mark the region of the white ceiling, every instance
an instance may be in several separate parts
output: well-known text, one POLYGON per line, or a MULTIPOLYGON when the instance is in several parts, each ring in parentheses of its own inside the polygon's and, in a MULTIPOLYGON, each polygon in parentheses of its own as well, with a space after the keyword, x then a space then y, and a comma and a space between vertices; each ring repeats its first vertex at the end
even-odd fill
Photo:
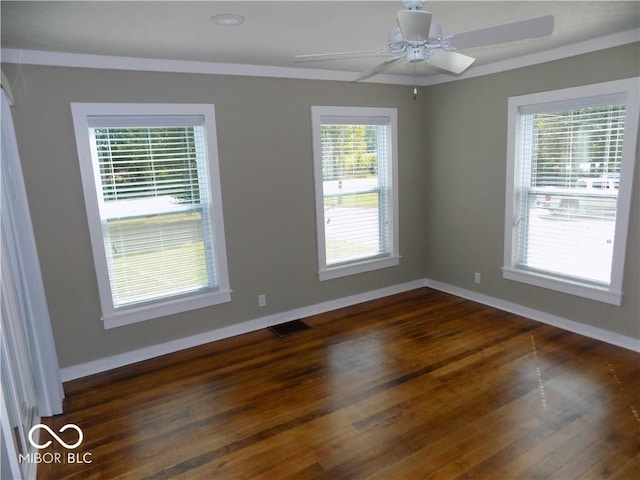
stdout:
MULTIPOLYGON (((385 57, 377 56, 294 63, 294 55, 387 48, 387 31, 396 25, 396 13, 402 6, 401 1, 175 1, 109 1, 1 1, 1 44, 3 48, 159 59, 181 60, 359 72, 383 61, 385 57), (241 26, 225 27, 214 24, 210 17, 222 13, 236 13, 246 18, 241 26)), ((555 17, 554 33, 547 37, 461 51, 477 59, 471 69, 635 29, 640 26, 640 1, 459 1, 427 1, 424 9, 431 11, 446 35, 486 26, 550 14, 555 17)), ((413 76, 415 70, 402 62, 385 73, 413 76)), ((420 67, 415 73, 419 78, 442 73, 427 67, 420 67)))

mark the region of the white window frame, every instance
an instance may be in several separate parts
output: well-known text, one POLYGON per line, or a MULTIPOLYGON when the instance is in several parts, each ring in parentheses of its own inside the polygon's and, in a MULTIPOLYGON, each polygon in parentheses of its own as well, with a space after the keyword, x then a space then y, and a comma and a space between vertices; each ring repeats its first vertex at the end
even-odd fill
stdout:
POLYGON ((398 195, 397 181, 398 173, 397 126, 397 108, 375 107, 328 106, 311 106, 315 194, 318 255, 318 276, 321 281, 362 273, 398 265, 400 260, 399 248, 398 195), (384 176, 388 181, 380 187, 385 189, 389 200, 386 215, 388 222, 388 253, 382 256, 376 256, 328 266, 326 256, 324 212, 324 200, 320 130, 322 119, 329 117, 346 117, 346 124, 351 118, 354 124, 366 124, 366 119, 385 119, 390 128, 390 150, 389 155, 390 161, 384 176))
POLYGON ((634 175, 637 143, 639 106, 639 77, 519 96, 509 98, 508 106, 507 164, 503 277, 512 280, 590 299, 614 305, 621 305, 623 292, 623 276, 634 175), (544 111, 556 111, 585 105, 585 103, 601 104, 609 98, 625 105, 625 124, 621 164, 612 264, 611 279, 609 285, 602 285, 528 269, 517 264, 517 230, 519 221, 518 198, 525 193, 520 191, 519 182, 521 165, 519 159, 527 153, 520 151, 518 144, 521 112, 544 111))
POLYGON ((71 107, 90 235, 104 325, 107 329, 228 302, 232 299, 229 282, 224 228, 214 104, 166 104, 72 103, 71 107), (92 156, 89 130, 91 117, 130 117, 132 116, 202 116, 204 120, 207 169, 211 204, 212 236, 215 247, 213 257, 216 267, 216 275, 217 285, 215 289, 172 297, 165 297, 144 303, 115 308, 113 302, 100 214, 96 175, 97 167, 92 156))

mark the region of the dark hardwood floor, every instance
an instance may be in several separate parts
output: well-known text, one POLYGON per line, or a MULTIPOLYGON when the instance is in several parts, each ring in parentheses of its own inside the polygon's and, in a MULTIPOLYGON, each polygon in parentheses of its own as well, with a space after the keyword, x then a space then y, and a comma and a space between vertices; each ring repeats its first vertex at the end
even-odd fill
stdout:
MULTIPOLYGON (((164 479, 395 479, 640 479, 640 354, 429 289, 424 288, 305 319, 311 328, 279 339, 266 329, 66 383, 65 414, 47 420, 56 431, 69 422, 83 429, 84 438, 73 459, 92 463, 56 462, 40 465, 39 479, 164 479)), ((47 452, 68 454, 56 441, 47 452)), ((75 432, 67 431, 69 443, 78 437, 75 432)))

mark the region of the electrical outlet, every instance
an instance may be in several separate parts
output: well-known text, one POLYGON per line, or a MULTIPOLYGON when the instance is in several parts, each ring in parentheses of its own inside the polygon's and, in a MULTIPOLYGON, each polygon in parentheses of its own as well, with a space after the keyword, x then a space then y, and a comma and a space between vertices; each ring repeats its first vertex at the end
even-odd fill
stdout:
POLYGON ((261 294, 259 295, 258 296, 258 306, 261 307, 266 307, 266 296, 265 294, 261 294))
POLYGON ((480 284, 481 282, 481 273, 479 272, 475 272, 474 277, 474 281, 476 284, 480 284))

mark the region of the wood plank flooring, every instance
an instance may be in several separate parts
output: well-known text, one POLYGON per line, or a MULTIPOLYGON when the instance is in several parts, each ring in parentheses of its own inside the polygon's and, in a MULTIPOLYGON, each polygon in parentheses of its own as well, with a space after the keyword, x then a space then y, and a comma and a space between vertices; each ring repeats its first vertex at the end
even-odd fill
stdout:
MULTIPOLYGON (((61 453, 63 461, 40 464, 39 479, 374 479, 640 479, 640 354, 636 353, 433 290, 424 288, 305 319, 310 329, 278 339, 266 329, 66 383, 65 414, 46 419, 56 432, 67 423, 76 423, 84 433, 84 442, 73 451, 76 459, 92 463, 68 462, 67 451, 56 442, 42 452, 61 453)), ((60 436, 72 443, 78 436, 71 430, 60 436)))

